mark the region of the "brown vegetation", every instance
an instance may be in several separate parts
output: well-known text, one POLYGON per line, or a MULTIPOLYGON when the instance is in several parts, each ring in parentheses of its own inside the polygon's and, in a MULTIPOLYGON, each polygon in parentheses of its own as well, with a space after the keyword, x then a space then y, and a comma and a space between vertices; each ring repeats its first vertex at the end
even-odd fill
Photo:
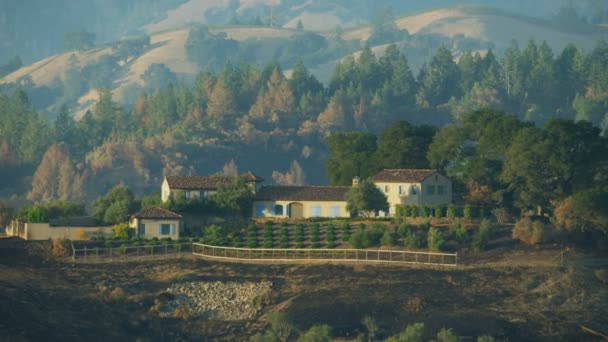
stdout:
POLYGON ((537 220, 532 220, 527 217, 519 220, 513 229, 512 233, 512 237, 521 241, 526 244, 533 245, 548 241, 550 232, 548 225, 541 221, 537 220))

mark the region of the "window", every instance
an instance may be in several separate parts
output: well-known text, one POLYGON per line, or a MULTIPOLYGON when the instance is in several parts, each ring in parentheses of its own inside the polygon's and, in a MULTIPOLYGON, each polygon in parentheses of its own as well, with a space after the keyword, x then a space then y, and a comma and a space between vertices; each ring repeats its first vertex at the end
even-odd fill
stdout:
POLYGON ((389 185, 385 185, 384 190, 385 193, 389 193, 390 187, 389 189, 389 185))
POLYGON ((319 205, 313 205, 315 206, 311 206, 311 217, 320 217, 321 215, 321 206, 319 205))
POLYGON ((412 186, 410 190, 411 195, 417 195, 418 193, 418 189, 414 186, 412 186))
POLYGON ((189 200, 190 198, 190 191, 185 191, 185 196, 186 200, 189 200))
POLYGON ((264 215, 265 208, 264 204, 256 204, 255 209, 255 215, 259 217, 263 217, 264 215))
POLYGON ((339 217, 340 215, 340 206, 332 206, 330 207, 329 216, 332 217, 339 217))
POLYGON ((159 235, 170 235, 171 233, 171 224, 159 224, 159 235))
POLYGON ((273 208, 273 215, 279 216, 283 216, 284 214, 284 210, 282 205, 275 205, 273 208))
POLYGON ((435 185, 427 185, 426 188, 426 194, 429 195, 435 195, 435 189, 436 191, 435 185))
POLYGON ((398 188, 398 194, 401 195, 405 193, 405 186, 399 185, 398 188))
POLYGON ((437 194, 440 195, 444 195, 446 192, 446 186, 442 185, 438 185, 437 188, 437 194))

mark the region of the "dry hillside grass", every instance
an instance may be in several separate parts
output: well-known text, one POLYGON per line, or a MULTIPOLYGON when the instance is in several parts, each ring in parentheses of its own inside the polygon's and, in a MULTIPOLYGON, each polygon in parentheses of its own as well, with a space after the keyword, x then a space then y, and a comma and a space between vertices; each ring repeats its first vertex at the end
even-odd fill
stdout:
POLYGON ((453 328, 459 336, 473 337, 488 333, 500 340, 514 340, 589 341, 594 337, 581 330, 582 325, 601 331, 606 327, 608 287, 594 276, 593 270, 607 265, 607 259, 572 251, 568 252, 565 267, 561 267, 552 259, 556 249, 520 247, 467 256, 468 265, 457 269, 368 265, 261 265, 211 262, 199 259, 188 259, 100 264, 65 264, 41 263, 15 253, 7 254, 0 248, 0 309, 4 315, 0 323, 0 334, 10 340, 68 339, 155 340, 191 340, 201 339, 235 341, 245 340, 267 324, 262 314, 278 310, 289 312, 296 326, 305 329, 314 324, 326 323, 332 326, 334 335, 351 341, 361 330, 360 322, 364 316, 372 316, 380 326, 378 338, 386 338, 414 322, 424 322, 430 332, 446 327, 453 328), (185 281, 194 282, 246 282, 271 281, 273 285, 266 304, 254 319, 237 322, 201 319, 193 317, 186 319, 162 318, 148 310, 162 292, 173 284, 185 281), (112 299, 109 292, 120 288, 121 300, 112 299))
MULTIPOLYGON (((425 33, 433 33, 451 37, 459 35, 492 42, 497 49, 502 49, 508 46, 514 38, 522 45, 526 43, 531 37, 538 41, 546 40, 555 51, 560 51, 569 43, 573 43, 578 46, 590 50, 595 44, 606 32, 599 30, 594 33, 569 33, 558 29, 554 26, 545 23, 539 20, 531 20, 527 18, 504 14, 500 12, 480 11, 465 7, 458 7, 454 8, 443 8, 397 19, 395 23, 400 29, 407 29, 410 34, 425 33)), ((363 41, 369 38, 372 32, 370 27, 364 27, 345 32, 344 39, 358 39, 363 41)))
POLYGON ((85 51, 74 51, 52 56, 39 61, 27 66, 21 68, 0 79, 0 83, 9 83, 14 82, 23 77, 29 75, 37 86, 47 86, 58 80, 62 79, 65 72, 68 68, 71 55, 75 55, 79 60, 81 67, 93 62, 103 55, 111 54, 111 48, 98 48, 85 51))

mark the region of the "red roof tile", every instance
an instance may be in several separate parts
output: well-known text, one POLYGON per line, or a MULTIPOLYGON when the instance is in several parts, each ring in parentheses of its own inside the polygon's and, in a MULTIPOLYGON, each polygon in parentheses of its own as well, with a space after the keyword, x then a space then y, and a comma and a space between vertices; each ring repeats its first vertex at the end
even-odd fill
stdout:
POLYGON ((181 219, 182 217, 181 215, 159 207, 152 207, 144 209, 137 213, 132 216, 133 218, 148 219, 181 219))
POLYGON ((269 200, 313 201, 346 201, 346 193, 352 188, 348 186, 262 186, 255 195, 254 200, 260 200, 258 201, 269 200))
POLYGON ((421 182, 425 179, 436 173, 437 171, 433 169, 384 169, 372 177, 373 182, 400 183, 417 183, 421 182))

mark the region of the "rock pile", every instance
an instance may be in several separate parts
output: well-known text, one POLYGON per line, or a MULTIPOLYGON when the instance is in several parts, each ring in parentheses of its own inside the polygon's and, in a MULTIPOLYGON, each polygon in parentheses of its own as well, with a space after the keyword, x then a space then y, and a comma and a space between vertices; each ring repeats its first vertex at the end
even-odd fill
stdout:
POLYGON ((171 316, 176 308, 181 307, 186 307, 192 316, 203 317, 208 319, 227 320, 246 320, 254 318, 258 312, 260 307, 260 299, 270 291, 272 284, 270 281, 255 282, 193 282, 177 283, 168 288, 166 292, 172 294, 175 298, 163 304, 159 314, 164 317, 171 316))

